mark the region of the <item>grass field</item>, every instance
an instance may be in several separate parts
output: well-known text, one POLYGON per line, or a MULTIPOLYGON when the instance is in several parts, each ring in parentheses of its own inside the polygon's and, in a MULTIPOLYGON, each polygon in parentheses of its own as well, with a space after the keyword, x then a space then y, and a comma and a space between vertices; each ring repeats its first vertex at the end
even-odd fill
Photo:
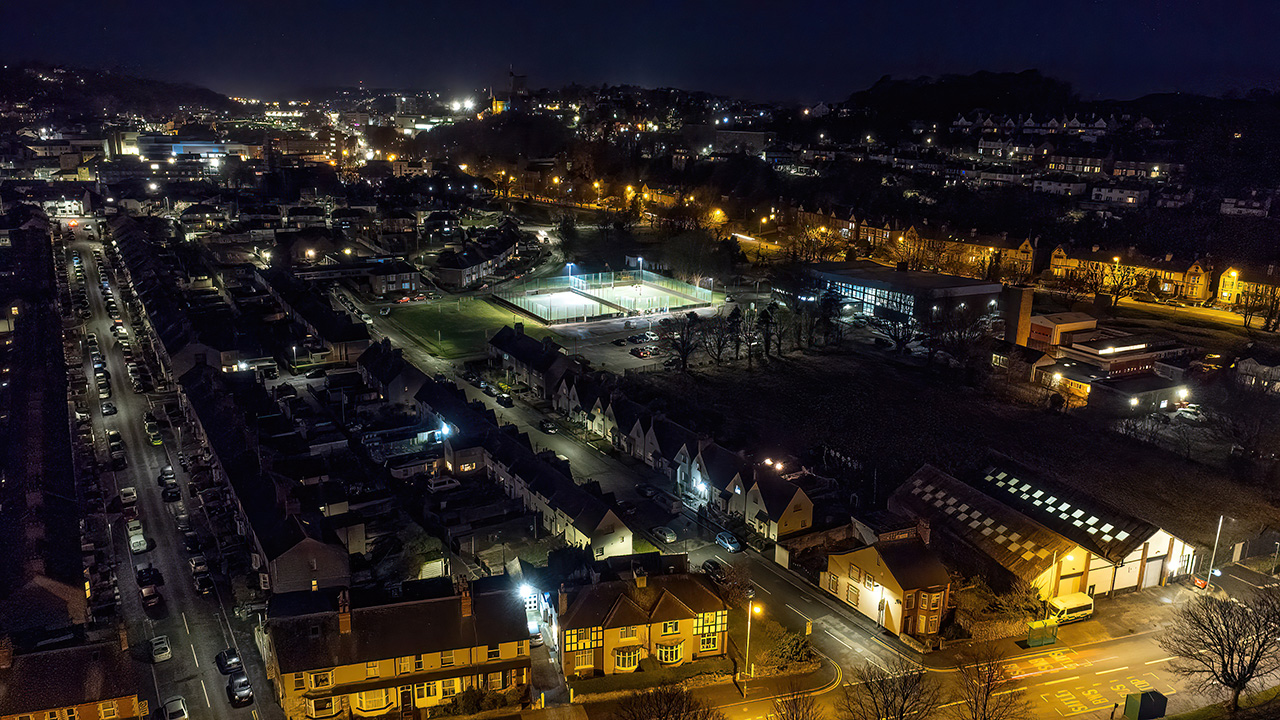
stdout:
POLYGON ((529 319, 499 308, 486 300, 475 298, 436 301, 428 304, 394 307, 385 320, 416 340, 433 354, 450 360, 485 353, 487 340, 504 326, 523 321, 527 334, 539 338, 549 335, 558 340, 559 335, 529 319))

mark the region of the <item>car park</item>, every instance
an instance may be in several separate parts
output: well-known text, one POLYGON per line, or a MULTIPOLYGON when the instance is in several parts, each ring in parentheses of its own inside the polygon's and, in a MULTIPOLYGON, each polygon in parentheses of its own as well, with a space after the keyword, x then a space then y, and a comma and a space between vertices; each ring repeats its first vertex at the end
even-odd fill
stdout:
POLYGON ((160 635, 150 639, 151 656, 154 663, 166 661, 172 658, 172 649, 167 635, 160 635))
POLYGON ((220 652, 215 657, 215 662, 221 674, 225 675, 229 675, 241 670, 243 667, 241 656, 236 648, 227 648, 220 652))
POLYGON ((742 548, 739 540, 731 533, 727 531, 718 532, 715 538, 716 544, 723 548, 730 553, 740 552, 742 548))

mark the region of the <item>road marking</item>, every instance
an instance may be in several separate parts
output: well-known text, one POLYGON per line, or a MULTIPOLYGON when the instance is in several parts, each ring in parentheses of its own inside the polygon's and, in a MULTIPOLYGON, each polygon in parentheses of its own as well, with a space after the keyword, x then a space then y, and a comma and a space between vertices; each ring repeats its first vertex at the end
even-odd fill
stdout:
MULTIPOLYGON (((830 637, 840 644, 848 649, 853 650, 854 648, 850 645, 842 640, 838 637, 833 634, 830 637)), ((861 652, 860 648, 857 652, 861 652)))
POLYGON ((1150 665, 1165 662, 1176 658, 1174 656, 1170 656, 1165 658, 1149 661, 1143 664, 1146 665, 1150 665))
POLYGON ((1043 683, 1041 685, 1052 685, 1070 681, 1078 679, 1080 676, 1079 675, 1066 678, 1060 679, 1043 683))
POLYGON ((1016 692, 1024 691, 1028 688, 1023 687, 1015 688, 1003 691, 992 693, 993 696, 1005 695, 1016 692))
POLYGON ((197 654, 193 644, 188 646, 190 646, 195 664, 198 669, 199 667, 199 663, 197 654))
POLYGON ((1094 674, 1101 675, 1106 674, 1110 674, 1124 671, 1129 669, 1129 666, 1124 666, 1119 668, 1115 668, 1108 670, 1099 671, 1094 674))
POLYGON ((206 686, 203 679, 201 681, 202 688, 206 702, 206 706, 211 708, 211 702, 210 702, 206 686))
POLYGON ((190 635, 190 632, 186 617, 185 612, 181 612, 184 624, 184 627, 188 635, 190 635))

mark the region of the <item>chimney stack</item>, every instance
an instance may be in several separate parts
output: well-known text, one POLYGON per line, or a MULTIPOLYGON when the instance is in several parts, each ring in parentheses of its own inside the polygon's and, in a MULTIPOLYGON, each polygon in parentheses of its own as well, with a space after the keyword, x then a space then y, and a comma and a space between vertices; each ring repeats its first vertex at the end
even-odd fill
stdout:
POLYGON ((466 618, 472 616, 472 599, 469 587, 465 587, 462 591, 460 598, 460 603, 461 617, 466 618))
POLYGON ((516 335, 524 335, 524 326, 523 322, 515 322, 513 328, 516 335))
POLYGON ((340 634, 347 635, 351 633, 352 629, 350 608, 348 591, 344 589, 339 593, 338 600, 338 627, 340 634))
POLYGON ((562 583, 559 589, 557 611, 557 615, 562 616, 568 612, 569 597, 564 584, 562 583))

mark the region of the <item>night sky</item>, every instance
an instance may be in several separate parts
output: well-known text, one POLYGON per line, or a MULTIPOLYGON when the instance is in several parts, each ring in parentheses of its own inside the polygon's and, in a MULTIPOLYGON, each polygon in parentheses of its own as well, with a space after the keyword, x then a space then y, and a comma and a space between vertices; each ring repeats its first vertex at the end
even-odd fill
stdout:
POLYGON ((1072 82, 1084 98, 1127 98, 1151 92, 1178 90, 1219 94, 1228 89, 1280 88, 1280 3, 1271 1, 1188 0, 1089 2, 957 2, 953 0, 889 0, 854 2, 661 0, 657 1, 457 0, 450 2, 391 2, 375 0, 221 0, 160 2, 69 0, 4 0, 0 15, 5 39, 0 55, 6 62, 33 60, 118 69, 157 79, 194 82, 228 94, 277 97, 303 87, 364 83, 376 87, 418 87, 458 91, 505 83, 508 65, 529 76, 529 87, 556 87, 572 82, 677 86, 764 100, 839 101, 888 73, 898 77, 1036 68, 1072 82))

